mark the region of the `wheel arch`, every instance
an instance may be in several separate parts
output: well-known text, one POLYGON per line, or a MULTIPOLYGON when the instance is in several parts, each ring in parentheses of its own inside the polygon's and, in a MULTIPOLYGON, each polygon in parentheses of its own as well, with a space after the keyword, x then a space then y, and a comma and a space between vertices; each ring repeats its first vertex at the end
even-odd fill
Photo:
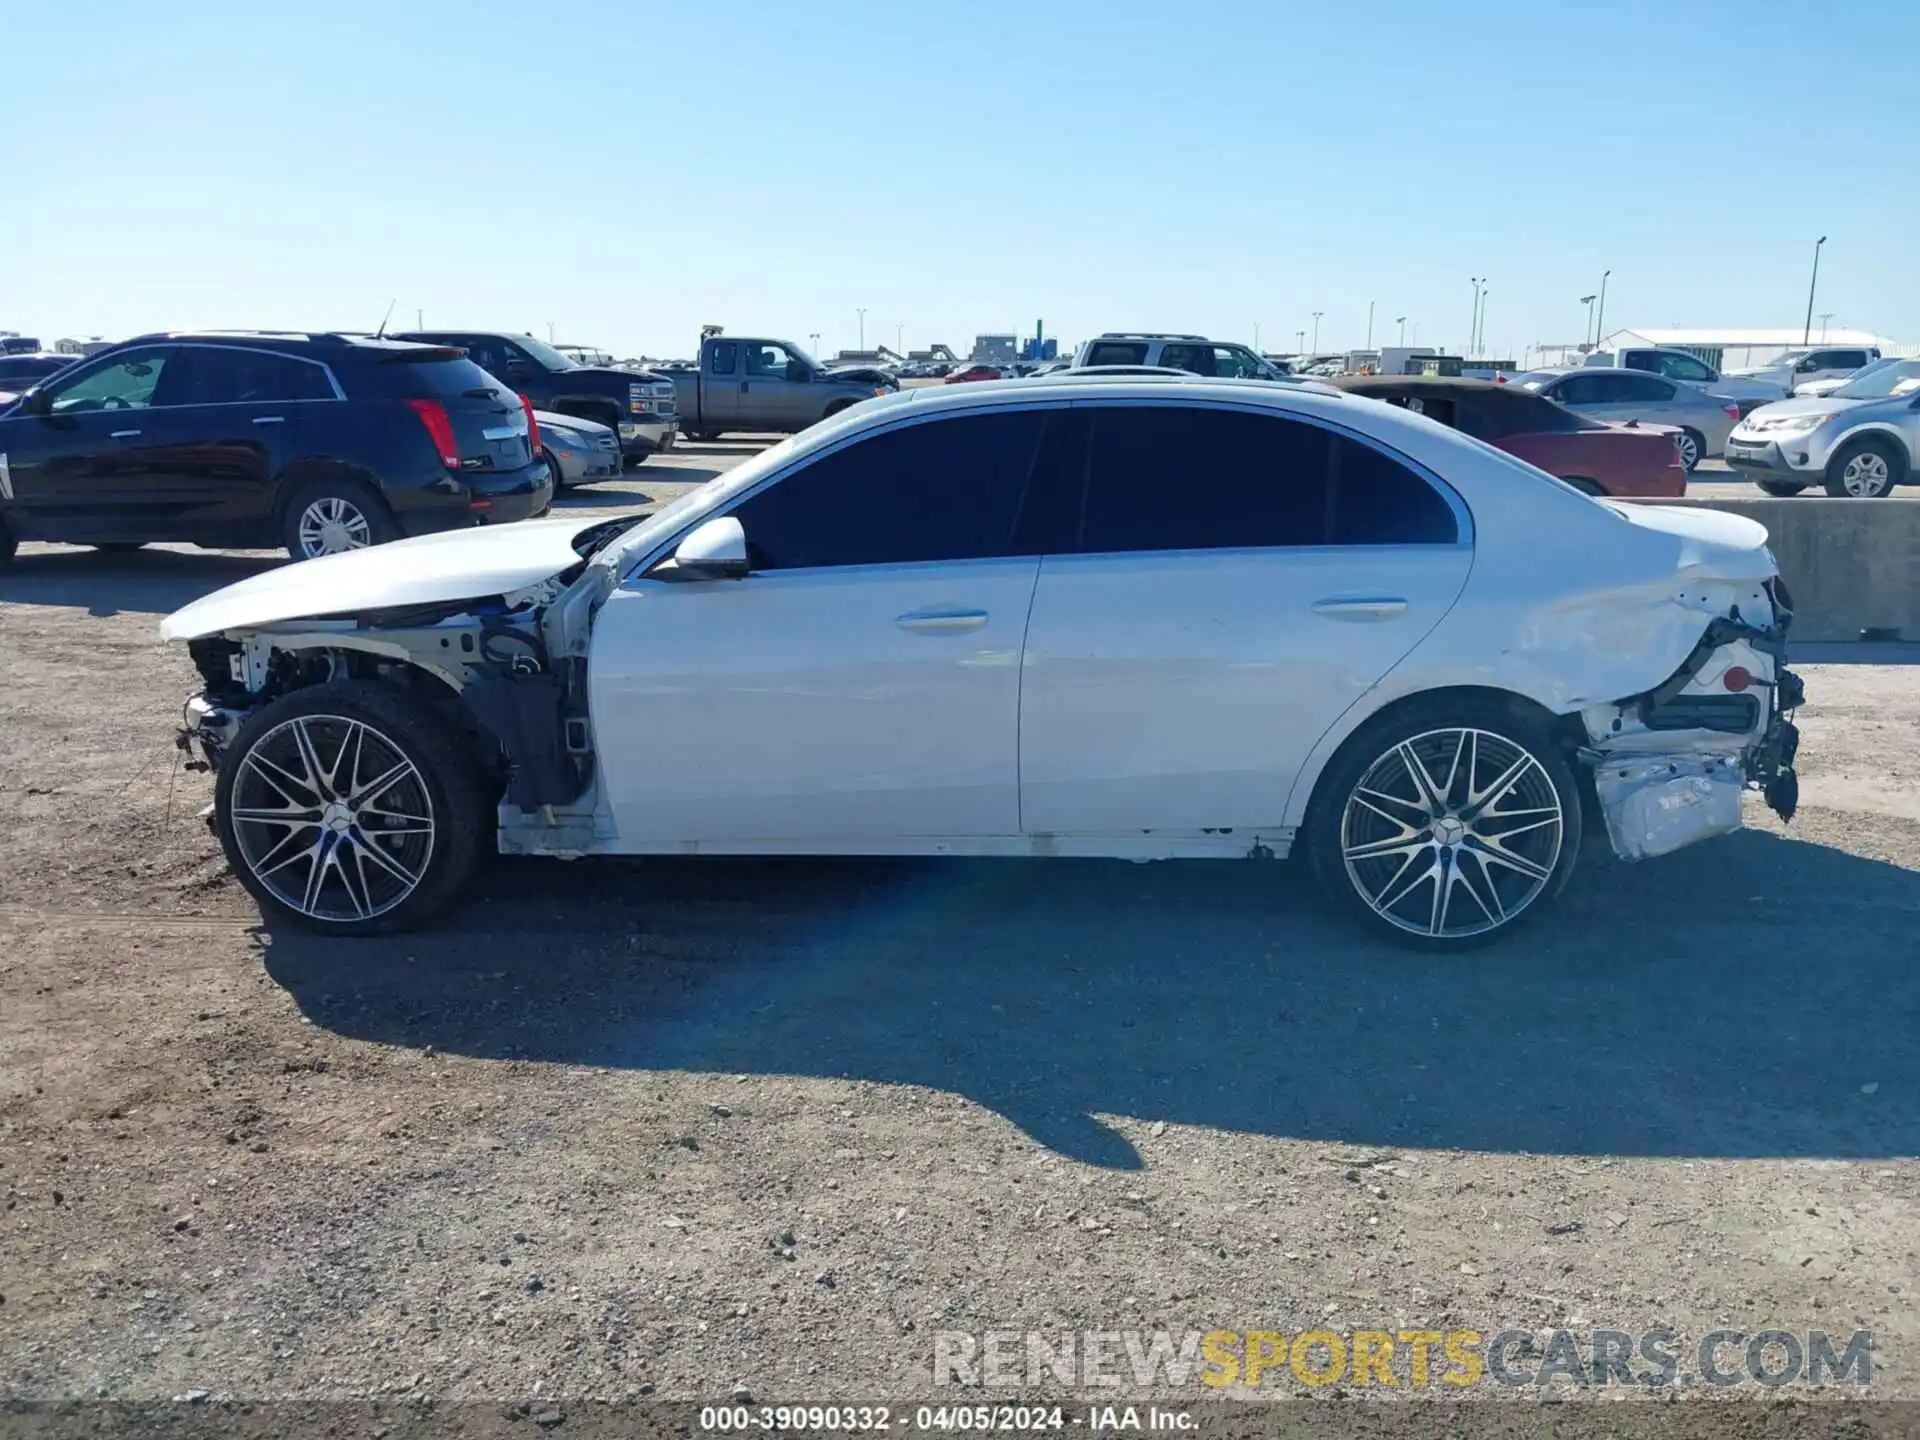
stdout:
POLYGON ((1903 435, 1895 428, 1881 421, 1866 422, 1843 433, 1831 449, 1828 463, 1847 447, 1867 439, 1878 441, 1888 446, 1893 452, 1902 473, 1896 475, 1893 484, 1904 483, 1914 470, 1914 455, 1903 435))
POLYGON ((550 409, 556 413, 594 421, 615 429, 617 435, 622 412, 617 402, 609 397, 591 395, 558 396, 549 406, 535 406, 539 409, 550 409))
MULTIPOLYGON (((1411 691, 1397 696, 1374 709, 1362 713, 1356 705, 1318 743, 1296 779, 1288 805, 1287 819, 1297 834, 1304 834, 1316 805, 1323 801, 1322 780, 1334 764, 1375 728, 1389 724, 1411 710, 1425 706, 1448 703, 1504 706, 1528 723, 1539 726, 1571 752, 1587 740, 1578 713, 1556 713, 1537 700, 1516 691, 1490 686, 1456 684, 1411 691)), ((1581 803, 1591 813, 1597 802, 1590 783, 1582 782, 1581 803)), ((1584 774, 1584 767, 1574 766, 1576 778, 1584 774)))
POLYGON ((357 462, 334 457, 304 457, 289 464, 279 477, 273 508, 275 526, 285 523, 291 502, 302 489, 316 482, 345 481, 366 489, 377 499, 391 508, 379 476, 369 468, 357 462))

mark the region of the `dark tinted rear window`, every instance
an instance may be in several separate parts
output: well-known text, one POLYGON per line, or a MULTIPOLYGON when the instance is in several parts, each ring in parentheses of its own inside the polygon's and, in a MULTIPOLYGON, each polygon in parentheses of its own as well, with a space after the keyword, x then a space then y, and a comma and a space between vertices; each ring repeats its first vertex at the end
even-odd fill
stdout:
POLYGON ((318 364, 281 354, 237 346, 182 345, 162 382, 158 404, 259 404, 334 399, 334 393, 325 370, 318 364))
POLYGON ((491 395, 502 388, 493 377, 457 349, 435 347, 401 357, 398 353, 374 355, 343 382, 350 396, 366 393, 385 396, 429 398, 457 398, 470 390, 484 389, 491 395))
POLYGON ((1148 344, 1133 342, 1096 342, 1090 348, 1085 364, 1092 366, 1119 365, 1138 365, 1144 363, 1148 352, 1148 344))

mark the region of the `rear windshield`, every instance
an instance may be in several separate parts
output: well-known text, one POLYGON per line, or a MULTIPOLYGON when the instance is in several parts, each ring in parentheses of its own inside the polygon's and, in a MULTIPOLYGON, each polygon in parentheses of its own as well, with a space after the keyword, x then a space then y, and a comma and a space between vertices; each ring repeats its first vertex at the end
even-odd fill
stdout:
POLYGON ((457 397, 471 390, 483 390, 490 394, 500 390, 500 384, 459 349, 448 347, 423 347, 420 351, 383 356, 365 372, 377 393, 403 397, 442 398, 457 397))

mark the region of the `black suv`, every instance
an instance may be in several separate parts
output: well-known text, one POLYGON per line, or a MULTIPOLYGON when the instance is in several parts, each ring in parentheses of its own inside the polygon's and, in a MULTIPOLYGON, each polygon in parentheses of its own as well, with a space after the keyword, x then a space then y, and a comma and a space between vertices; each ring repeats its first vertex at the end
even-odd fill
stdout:
POLYGON ((284 546, 296 560, 478 522, 497 523, 538 515, 550 506, 555 480, 541 454, 531 407, 454 348, 340 334, 220 332, 154 334, 117 344, 41 382, 0 413, 0 563, 26 538, 126 548, 153 541, 182 541, 217 547, 284 546))
POLYGON ((616 430, 624 460, 637 462, 673 446, 678 428, 675 387, 669 377, 654 372, 581 365, 555 348, 529 335, 459 330, 428 330, 402 333, 399 338, 460 347, 485 370, 530 399, 535 409, 593 420, 616 430))

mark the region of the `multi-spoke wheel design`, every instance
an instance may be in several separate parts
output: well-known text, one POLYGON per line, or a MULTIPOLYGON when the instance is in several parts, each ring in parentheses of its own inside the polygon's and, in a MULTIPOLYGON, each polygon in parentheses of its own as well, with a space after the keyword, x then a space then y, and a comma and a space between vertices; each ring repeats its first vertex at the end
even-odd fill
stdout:
POLYGON ((351 500, 335 495, 316 499, 302 509, 298 523, 298 548, 303 559, 363 548, 373 543, 371 522, 362 509, 351 500))
POLYGON ((228 810, 237 847, 254 879, 284 905, 307 918, 324 921, 372 920, 405 901, 422 884, 434 852, 436 831, 431 795, 418 768, 394 742, 367 723, 350 717, 322 714, 287 719, 263 735, 240 757, 228 810))
POLYGON ((1424 949, 1452 949, 1484 941, 1512 926, 1558 892, 1570 872, 1581 838, 1580 804, 1571 769, 1541 723, 1504 704, 1471 700, 1422 702, 1396 720, 1383 718, 1353 738, 1323 773, 1308 820, 1307 844, 1322 883, 1386 932, 1424 949))

